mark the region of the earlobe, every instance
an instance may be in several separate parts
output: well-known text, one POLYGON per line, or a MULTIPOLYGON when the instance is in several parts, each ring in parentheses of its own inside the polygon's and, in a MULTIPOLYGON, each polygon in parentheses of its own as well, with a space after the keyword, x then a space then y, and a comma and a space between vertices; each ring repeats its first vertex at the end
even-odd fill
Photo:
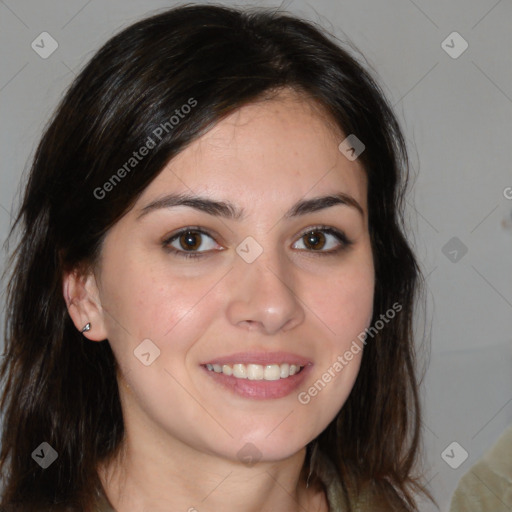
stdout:
POLYGON ((76 328, 87 338, 92 341, 102 341, 108 337, 105 326, 103 311, 98 295, 98 289, 96 283, 94 274, 91 272, 86 275, 79 273, 77 269, 66 273, 63 277, 63 296, 65 300, 69 314, 76 328))

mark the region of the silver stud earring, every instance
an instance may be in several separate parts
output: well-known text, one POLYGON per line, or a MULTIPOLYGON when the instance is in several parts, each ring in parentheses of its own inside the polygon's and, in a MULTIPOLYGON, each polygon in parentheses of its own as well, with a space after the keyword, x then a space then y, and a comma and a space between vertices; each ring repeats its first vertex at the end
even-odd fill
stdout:
POLYGON ((91 328, 91 323, 88 322, 83 328, 81 331, 81 333, 83 333, 88 332, 91 328))

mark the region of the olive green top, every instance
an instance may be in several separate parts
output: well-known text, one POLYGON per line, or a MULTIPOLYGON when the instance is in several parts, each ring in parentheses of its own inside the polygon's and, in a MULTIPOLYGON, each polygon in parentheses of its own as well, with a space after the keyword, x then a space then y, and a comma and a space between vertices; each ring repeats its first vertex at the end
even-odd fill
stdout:
POLYGON ((512 512, 512 424, 501 436, 495 445, 462 477, 452 498, 450 512, 478 512, 482 511, 497 512, 512 512))

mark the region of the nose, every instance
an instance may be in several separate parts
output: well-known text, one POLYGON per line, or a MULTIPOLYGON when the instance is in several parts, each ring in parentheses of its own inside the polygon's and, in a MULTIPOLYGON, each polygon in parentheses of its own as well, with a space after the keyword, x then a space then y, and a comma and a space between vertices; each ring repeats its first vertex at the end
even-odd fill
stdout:
POLYGON ((293 273, 285 261, 278 262, 278 258, 270 258, 267 252, 255 261, 249 264, 240 259, 236 264, 238 268, 232 274, 232 281, 230 285, 230 298, 227 309, 227 316, 231 324, 251 331, 259 331, 263 334, 274 334, 280 331, 287 331, 299 325, 304 321, 305 315, 303 304, 294 289, 294 280, 293 273))

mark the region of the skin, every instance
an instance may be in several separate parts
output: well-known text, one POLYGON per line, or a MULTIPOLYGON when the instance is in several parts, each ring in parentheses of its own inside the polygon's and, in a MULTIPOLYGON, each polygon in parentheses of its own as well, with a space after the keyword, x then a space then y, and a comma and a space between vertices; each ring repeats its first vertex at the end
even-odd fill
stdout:
MULTIPOLYGON (((99 261, 88 275, 66 274, 63 291, 77 329, 91 322, 91 330, 85 334, 92 342, 108 339, 119 365, 118 379, 126 432, 119 458, 98 468, 109 501, 119 511, 267 511, 328 510, 323 492, 306 486, 302 470, 306 445, 326 428, 346 401, 359 371, 362 351, 307 405, 300 404, 296 395, 312 386, 370 323, 373 303, 374 269, 367 220, 367 187, 364 169, 358 160, 349 161, 337 148, 346 135, 335 129, 318 106, 286 89, 273 99, 248 105, 227 117, 174 158, 152 182, 134 206, 107 234, 99 261), (248 350, 293 352, 308 358, 314 364, 306 380, 297 391, 280 399, 254 400, 237 396, 215 383, 199 364, 219 356, 248 350), (156 209, 140 217, 143 207, 172 192, 194 194, 229 202, 245 210, 243 219, 224 219, 184 206, 156 209), (199 226, 213 235, 200 237, 202 257, 188 259, 166 251, 162 242, 180 228, 199 226), (342 192, 350 196, 360 204, 363 214, 352 206, 337 205, 293 218, 282 217, 297 201, 342 192), (328 234, 317 252, 305 242, 304 231, 321 224, 343 231, 353 243, 336 254, 321 253, 344 245, 328 234), (132 352, 146 338, 160 348, 160 356, 149 366, 144 366, 132 352), (252 263, 245 262, 235 248, 249 235, 263 248, 263 253, 252 263), (258 463, 249 468, 236 455, 246 443, 252 443, 262 455, 258 463)), ((177 239, 172 246, 185 252, 177 239)))

